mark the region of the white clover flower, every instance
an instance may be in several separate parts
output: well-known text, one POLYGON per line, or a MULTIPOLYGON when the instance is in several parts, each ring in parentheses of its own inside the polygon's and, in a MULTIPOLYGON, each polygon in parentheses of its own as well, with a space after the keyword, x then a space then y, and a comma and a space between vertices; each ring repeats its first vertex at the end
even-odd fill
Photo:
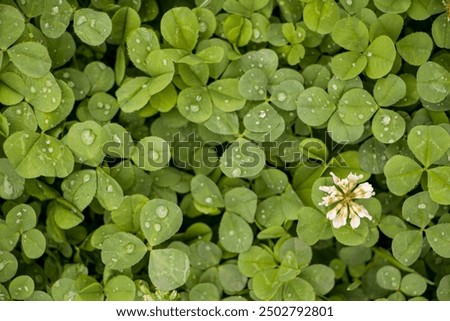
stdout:
POLYGON ((372 217, 368 212, 366 208, 362 205, 354 202, 355 199, 367 199, 375 195, 373 188, 368 182, 364 183, 357 186, 358 180, 362 179, 363 175, 358 175, 351 173, 345 178, 341 179, 331 172, 332 179, 335 185, 331 186, 320 186, 319 189, 328 194, 321 199, 323 200, 319 204, 327 207, 336 204, 326 215, 329 220, 331 220, 334 228, 338 228, 343 226, 347 223, 347 219, 350 215, 350 224, 353 229, 357 228, 360 224, 360 219, 365 217, 372 221, 372 217))

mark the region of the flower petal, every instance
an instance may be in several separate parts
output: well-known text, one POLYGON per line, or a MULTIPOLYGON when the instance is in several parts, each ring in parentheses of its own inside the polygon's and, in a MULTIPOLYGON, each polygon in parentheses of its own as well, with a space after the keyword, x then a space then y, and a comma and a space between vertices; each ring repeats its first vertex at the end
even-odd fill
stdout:
POLYGON ((357 184, 359 180, 363 178, 363 175, 358 175, 351 172, 350 173, 347 177, 347 178, 349 182, 348 187, 348 191, 350 191, 354 189, 357 184))
POLYGON ((366 217, 367 218, 372 221, 372 217, 364 206, 354 202, 351 202, 350 207, 351 205, 351 211, 357 215, 362 218, 366 217))
POLYGON ((353 213, 351 214, 350 215, 351 219, 350 224, 353 229, 357 228, 358 226, 359 228, 360 222, 360 217, 357 215, 353 213))
POLYGON ((353 192, 351 196, 354 199, 366 199, 371 197, 375 195, 373 188, 371 184, 366 182, 358 186, 353 192))

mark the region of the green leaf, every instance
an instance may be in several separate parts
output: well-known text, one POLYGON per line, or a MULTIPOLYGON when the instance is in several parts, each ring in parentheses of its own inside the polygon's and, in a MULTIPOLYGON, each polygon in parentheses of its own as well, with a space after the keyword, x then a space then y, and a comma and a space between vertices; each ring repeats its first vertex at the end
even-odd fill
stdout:
POLYGON ((145 245, 140 239, 133 235, 125 232, 118 232, 113 234, 104 241, 101 252, 101 258, 103 263, 109 268, 119 270, 131 267, 139 262, 144 256, 147 251, 147 247, 145 245))
POLYGON ((155 246, 171 238, 180 228, 183 220, 182 210, 174 203, 163 199, 155 198, 145 204, 142 208, 140 214, 140 225, 145 237, 151 246, 155 246))
POLYGON ((61 103, 62 95, 61 89, 58 84, 55 78, 51 73, 47 73, 44 77, 38 79, 27 77, 25 79, 25 88, 24 92, 25 100, 30 104, 36 109, 42 112, 51 112, 57 109, 61 103))
POLYGON ((411 0, 374 0, 374 3, 377 8, 383 12, 388 13, 402 13, 407 11, 411 4, 411 0))
POLYGON ((236 214, 229 212, 225 212, 222 217, 219 227, 219 235, 220 243, 227 251, 235 253, 240 253, 244 252, 248 250, 252 244, 253 240, 253 233, 251 228, 249 224, 240 216, 236 214))
POLYGON ((46 0, 45 3, 44 11, 42 14, 40 21, 40 25, 41 29, 45 36, 52 38, 59 38, 66 30, 70 23, 72 17, 73 11, 72 7, 67 0, 46 0))
MULTIPOLYGON (((0 76, 0 103, 10 106, 20 103, 24 97, 23 86, 24 88, 24 80, 17 73, 13 72, 3 72, 0 76)), ((6 128, 7 126, 4 116, 0 116, 0 118, 3 118, 1 128, 2 136, 6 136, 7 130, 6 128)), ((3 59, 1 58, 4 57, 3 53, 0 53, 0 63, 3 59)))
POLYGON ((291 280, 283 285, 283 299, 287 301, 295 300, 298 301, 314 301, 316 297, 314 289, 309 283, 301 278, 296 278, 291 280))
POLYGON ((436 103, 440 102, 446 98, 450 92, 449 86, 450 72, 440 65, 434 62, 428 61, 419 67, 417 74, 417 90, 421 98, 427 101, 432 103, 436 103))
POLYGON ((250 40, 252 36, 252 25, 251 21, 241 16, 242 15, 230 14, 225 20, 223 26, 224 33, 226 37, 231 43, 236 45, 237 47, 241 47, 247 45, 250 40))
POLYGON ((91 170, 82 170, 73 173, 62 182, 61 187, 64 194, 64 198, 75 205, 79 209, 77 210, 83 211, 92 201, 96 193, 97 189, 97 182, 96 175, 95 171, 91 170))
POLYGON ((133 301, 136 296, 136 286, 132 279, 125 275, 117 275, 109 280, 105 285, 104 290, 106 297, 107 301, 133 301))
POLYGON ((161 20, 161 33, 165 40, 172 46, 179 49, 183 49, 192 50, 196 45, 199 33, 199 26, 197 18, 191 10, 185 7, 178 7, 171 9, 164 14, 161 20))
POLYGON ((393 105, 405 97, 406 93, 406 84, 401 77, 394 75, 390 74, 385 78, 378 79, 375 85, 374 92, 374 97, 379 105, 385 107, 393 105))
POLYGON ((216 301, 220 300, 220 293, 218 289, 217 290, 217 286, 212 283, 200 283, 198 284, 197 284, 190 290, 189 295, 189 300, 194 301, 216 301))
POLYGON ((146 66, 145 62, 148 55, 152 50, 160 49, 160 45, 156 34, 154 30, 142 27, 130 31, 126 40, 129 58, 136 67, 145 72, 146 70, 146 66))
POLYGON ((349 125, 362 125, 369 120, 376 111, 378 109, 378 105, 370 94, 370 93, 363 89, 358 88, 354 88, 344 93, 338 103, 338 113, 343 122, 349 125))
POLYGON ((8 252, 6 252, 0 251, 0 282, 4 283, 5 282, 11 279, 15 276, 16 273, 18 268, 18 263, 16 257, 12 254, 8 252))
POLYGON ((440 280, 439 285, 436 292, 437 294, 438 299, 442 301, 446 301, 450 300, 450 275, 446 275, 440 280))
POLYGON ((407 230, 407 229, 406 225, 402 219, 396 216, 392 215, 387 215, 382 218, 379 224, 379 227, 382 232, 390 238, 392 238, 392 239, 399 233, 407 230))
POLYGON ((270 104, 266 103, 262 103, 250 109, 243 119, 243 123, 246 129, 252 132, 262 133, 271 132, 273 128, 275 128, 283 122, 282 117, 278 113, 270 104))
POLYGON ((364 51, 367 47, 369 43, 369 32, 366 26, 362 21, 355 17, 351 16, 340 20, 334 25, 333 30, 331 35, 333 40, 341 47, 350 51, 355 51, 360 52, 364 51))
POLYGON ((21 12, 14 7, 9 5, 4 4, 0 4, 0 21, 2 21, 2 31, 0 34, 0 49, 5 50, 18 40, 22 34, 25 28, 25 20, 21 12))
POLYGON ((332 290, 335 284, 335 274, 333 270, 327 266, 320 264, 314 264, 309 266, 308 266, 301 272, 300 277, 309 283, 314 288, 314 292, 318 295, 325 295, 332 290))
POLYGON ((0 158, 0 197, 6 200, 16 199, 21 196, 24 190, 25 186, 25 180, 22 176, 18 175, 8 159, 0 158))
POLYGON ((448 198, 448 194, 450 190, 450 183, 449 185, 450 177, 450 167, 436 167, 428 170, 428 187, 431 199, 439 204, 445 205, 449 205, 450 203, 448 198))
POLYGON ((182 251, 175 249, 155 249, 150 252, 150 256, 148 270, 150 279, 157 289, 164 291, 171 291, 183 285, 187 281, 190 269, 189 257, 182 251))
POLYGON ((430 227, 425 231, 428 242, 432 248, 434 252, 441 256, 446 258, 450 258, 450 223, 443 223, 430 227))
POLYGON ((331 117, 328 122, 327 129, 328 133, 334 142, 343 144, 356 141, 363 135, 364 129, 364 125, 349 125, 343 122, 341 118, 338 113, 334 113, 331 117))
POLYGON ((189 251, 190 253, 189 258, 191 266, 201 270, 206 270, 214 266, 218 265, 222 257, 222 251, 220 247, 214 243, 205 241, 200 239, 195 241, 189 245, 189 251))
POLYGON ((367 57, 368 62, 365 71, 368 77, 373 79, 377 79, 382 77, 389 73, 393 66, 395 60, 396 54, 396 50, 393 41, 389 37, 385 35, 381 35, 372 41, 368 48, 366 49, 364 53, 367 57))
POLYGON ((316 87, 310 87, 303 91, 299 96, 297 102, 297 113, 299 117, 302 121, 308 125, 313 126, 319 126, 325 123, 335 111, 336 107, 330 99, 328 95, 322 88, 316 87))
POLYGON ((123 191, 121 187, 116 180, 109 175, 101 168, 97 167, 96 171, 97 183, 97 188, 96 197, 100 204, 103 208, 109 211, 115 210, 120 207, 123 200, 123 191))
POLYGON ((256 175, 264 168, 266 159, 263 151, 255 144, 243 138, 239 138, 227 148, 220 159, 220 168, 225 175, 232 178, 245 177, 251 177, 256 175))
POLYGON ((278 270, 273 269, 264 270, 259 272, 254 276, 253 281, 253 290, 256 297, 262 300, 267 300, 271 299, 282 285, 282 284, 278 279, 278 270))
POLYGON ((30 276, 26 275, 20 275, 13 279, 9 284, 8 289, 12 299, 17 300, 24 300, 31 296, 35 288, 35 284, 33 280, 30 276))
POLYGON ((196 123, 200 123, 204 122, 209 119, 212 115, 213 106, 207 90, 205 87, 190 87, 183 90, 179 93, 177 103, 177 107, 181 115, 190 121, 196 123))
POLYGON ((40 257, 44 254, 46 247, 46 239, 43 233, 39 230, 35 229, 31 229, 23 233, 21 241, 23 251, 26 256, 31 259, 36 259, 40 257))
POLYGON ((36 214, 34 210, 30 205, 25 204, 17 205, 10 210, 6 216, 5 222, 9 229, 13 232, 20 232, 21 234, 29 230, 30 230, 36 226, 37 222, 36 214))
POLYGON ((417 226, 423 229, 428 225, 437 212, 439 205, 433 201, 430 197, 428 192, 421 192, 407 198, 403 204, 402 209, 402 215, 407 222, 417 226))
POLYGON ((44 112, 38 109, 34 110, 39 127, 44 131, 50 130, 58 125, 66 119, 70 114, 74 105, 75 99, 73 92, 69 86, 65 82, 61 80, 56 80, 61 90, 61 101, 59 106, 54 110, 50 112, 44 112))
POLYGON ((267 94, 268 80, 267 76, 262 69, 257 68, 253 68, 245 72, 245 73, 239 80, 238 91, 241 96, 248 100, 256 101, 260 101, 265 99, 267 94))
POLYGON ((406 123, 403 117, 396 112, 391 110, 385 109, 379 109, 373 118, 372 123, 372 131, 376 139, 380 142, 386 144, 391 144, 397 141, 402 138, 405 132, 406 127, 406 123))
POLYGON ((450 136, 448 132, 440 126, 434 125, 429 126, 421 125, 413 128, 410 132, 407 140, 408 146, 420 162, 427 168, 434 163, 444 155, 450 147, 450 136))
POLYGON ((431 38, 427 33, 421 32, 416 32, 408 35, 398 41, 396 45, 398 52, 403 59, 410 64, 416 66, 420 66, 426 62, 427 62, 431 54, 433 47, 433 42, 431 38))
POLYGON ((359 160, 362 171, 363 170, 373 174, 379 174, 383 173, 383 169, 386 163, 387 159, 385 154, 386 146, 374 138, 370 138, 361 145, 359 149, 359 160))
POLYGON ((64 138, 64 141, 74 154, 77 162, 92 166, 99 166, 105 156, 102 148, 107 141, 107 135, 105 130, 96 122, 89 120, 90 121, 81 122, 74 124, 64 138))
POLYGON ((124 43, 130 33, 134 30, 140 27, 141 23, 140 17, 136 11, 130 7, 122 7, 113 14, 112 21, 112 28, 111 33, 107 42, 118 45, 124 43))
POLYGON ((349 225, 345 225, 339 228, 333 228, 332 230, 334 235, 339 242, 345 245, 350 246, 355 246, 363 244, 366 240, 369 235, 369 229, 367 223, 363 220, 358 228, 354 229, 349 225))
POLYGON ((4 144, 5 153, 12 165, 20 176, 27 178, 34 178, 39 176, 56 177, 66 177, 71 173, 74 165, 74 161, 73 156, 69 149, 63 143, 48 135, 25 131, 20 131, 8 137, 4 144))
POLYGON ((82 8, 76 11, 75 11, 73 19, 74 21, 74 31, 77 36, 85 43, 91 46, 98 46, 105 42, 106 38, 111 34, 112 28, 112 22, 108 15, 104 12, 100 12, 89 8, 82 8))
POLYGON ((399 270, 393 266, 387 265, 388 266, 384 266, 378 270, 376 274, 376 278, 378 285, 384 289, 388 290, 392 290, 394 291, 399 289, 400 287, 401 278, 401 274, 399 270))
POLYGON ((400 155, 396 155, 389 159, 384 168, 384 173, 386 177, 388 187, 391 192, 396 195, 404 195, 415 187, 418 183, 422 175, 423 171, 420 165, 410 158, 400 155))
POLYGON ((62 229, 70 229, 80 224, 84 219, 84 215, 79 211, 70 203, 62 198, 58 198, 50 203, 48 207, 48 215, 53 216, 55 222, 58 227, 62 229))
POLYGON ((144 206, 148 201, 148 198, 143 195, 137 194, 125 196, 122 203, 119 208, 111 212, 111 218, 114 223, 120 228, 124 231, 129 232, 137 232, 140 227, 140 219, 141 211, 144 206))
POLYGON ((150 85, 151 79, 147 77, 137 77, 127 81, 125 81, 116 92, 117 99, 120 107, 124 112, 129 113, 142 109, 148 102, 151 96, 149 91, 147 87, 150 85))
POLYGON ((302 207, 298 214, 298 222, 296 230, 298 236, 304 240, 307 244, 312 246, 320 240, 327 226, 328 222, 324 214, 311 207, 302 207))
POLYGON ((417 296, 421 295, 426 291, 427 285, 425 278, 420 275, 416 273, 411 273, 404 276, 401 281, 400 290, 405 294, 411 296, 417 296))
POLYGON ((218 267, 218 270, 220 283, 226 293, 234 294, 239 292, 245 288, 247 284, 247 278, 240 271, 236 264, 223 264, 218 267))
POLYGON ((420 253, 422 249, 423 240, 422 236, 422 232, 418 230, 409 230, 402 232, 398 233, 394 238, 392 244, 392 251, 395 258, 401 263, 406 266, 409 266, 415 262, 419 257, 420 253))
POLYGON ((99 61, 94 61, 85 66, 84 73, 87 77, 91 85, 89 93, 91 95, 109 90, 113 87, 114 83, 114 72, 112 68, 99 61))
POLYGON ((253 245, 246 251, 239 254, 238 261, 238 266, 240 271, 246 276, 251 277, 255 276, 258 272, 274 268, 277 265, 272 255, 265 249, 261 247, 253 245))
POLYGON ((46 47, 38 43, 34 42, 22 42, 8 49, 7 51, 10 59, 19 70, 29 77, 38 78, 44 77, 49 71, 51 67, 52 62, 46 47))
POLYGON ((448 14, 442 14, 436 18, 433 22, 432 27, 432 34, 434 41, 438 47, 443 48, 449 49, 450 47, 450 36, 448 18, 448 14))
POLYGON ((278 64, 279 64, 279 60, 278 56, 274 50, 264 48, 257 51, 250 51, 240 57, 240 65, 243 71, 246 72, 253 69, 261 69, 265 74, 267 78, 272 77, 277 70, 278 64))
POLYGON ((303 15, 306 26, 313 31, 322 34, 327 34, 332 32, 334 25, 338 22, 340 17, 339 8, 335 1, 329 0, 313 0, 308 2, 304 8, 303 15))
POLYGON ((133 148, 131 154, 131 158, 134 164, 140 168, 142 168, 148 171, 157 171, 167 166, 171 158, 170 148, 169 143, 165 140, 157 136, 149 136, 141 139, 133 148))
POLYGON ((276 107, 283 110, 289 111, 293 111, 297 109, 297 100, 299 95, 304 89, 302 83, 296 80, 286 80, 275 86, 274 85, 271 96, 271 100, 276 107))
POLYGON ((214 106, 220 109, 225 112, 230 112, 242 109, 244 105, 246 100, 239 94, 238 85, 239 87, 239 79, 221 79, 215 81, 208 85, 208 92, 211 100, 214 106))
POLYGON ((253 223, 256 211, 257 205, 257 195, 251 190, 247 188, 241 187, 237 187, 230 190, 225 194, 224 201, 226 210, 239 215, 245 220, 249 223, 253 223))
POLYGON ((221 135, 237 135, 239 132, 239 120, 237 114, 234 112, 226 112, 214 107, 212 115, 204 124, 206 128, 207 128, 212 132, 221 135))
POLYGON ((204 175, 198 173, 191 181, 191 192, 193 197, 196 202, 202 206, 209 207, 224 207, 224 200, 219 189, 215 183, 211 179, 204 175))
POLYGON ((352 79, 356 77, 366 68, 367 64, 367 57, 361 53, 352 51, 335 55, 331 61, 331 67, 334 74, 340 79, 344 80, 348 80, 352 79))

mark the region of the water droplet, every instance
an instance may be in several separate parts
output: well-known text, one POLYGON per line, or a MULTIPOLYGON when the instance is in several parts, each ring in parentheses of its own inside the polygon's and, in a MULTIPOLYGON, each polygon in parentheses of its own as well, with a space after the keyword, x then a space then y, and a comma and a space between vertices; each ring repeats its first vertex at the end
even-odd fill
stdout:
POLYGON ((96 136, 94 132, 90 129, 86 129, 82 131, 81 136, 81 140, 84 144, 88 146, 92 145, 96 138, 96 136))
POLYGON ((83 182, 86 183, 90 181, 91 177, 91 175, 89 174, 85 174, 83 177, 83 182))
POLYGON ((32 93, 36 93, 37 89, 36 91, 36 88, 33 86, 30 87, 30 92, 32 93))
POLYGON ((425 209, 426 208, 426 204, 422 203, 420 203, 420 205, 419 203, 417 207, 420 209, 425 209))
POLYGON ((114 263, 117 263, 118 261, 118 259, 117 258, 113 258, 110 260, 114 263))
POLYGON ((213 201, 212 197, 207 197, 204 199, 205 203, 210 204, 214 203, 213 202, 213 201))
POLYGON ((234 177, 240 177, 240 176, 242 172, 240 168, 234 168, 231 173, 231 176, 234 177))
POLYGON ((112 185, 108 185, 107 188, 107 192, 111 193, 112 191, 113 193, 113 189, 114 190, 112 185))
POLYGON ((191 105, 189 108, 191 112, 195 113, 199 111, 199 106, 197 105, 191 105))
POLYGON ((363 114, 360 114, 356 117, 359 117, 357 118, 361 120, 365 117, 364 116, 363 114))
POLYGON ((151 225, 150 222, 145 222, 144 225, 144 227, 148 229, 148 227, 149 229, 151 225))
POLYGON ((166 206, 162 205, 158 205, 155 210, 156 215, 160 218, 165 218, 168 214, 168 208, 166 206))
POLYGON ((420 130, 417 130, 416 133, 419 137, 422 133, 420 130))
POLYGON ((152 160, 157 161, 159 158, 160 160, 160 156, 159 152, 158 152, 154 150, 150 150, 148 153, 148 157, 152 160))
POLYGON ((134 252, 135 248, 135 245, 131 243, 127 245, 126 248, 126 253, 130 254, 134 252))
POLYGON ((157 232, 159 232, 161 229, 161 225, 159 224, 154 224, 153 229, 157 232))
POLYGON ((383 115, 381 118, 381 124, 385 126, 388 126, 390 124, 391 120, 390 116, 386 115, 383 115))
POLYGON ((95 28, 96 22, 95 18, 94 20, 93 18, 90 22, 90 26, 91 28, 95 28))
POLYGON ((284 102, 287 98, 287 97, 286 93, 282 92, 279 92, 277 95, 277 100, 281 102, 284 102))
POLYGON ((267 113, 263 110, 262 110, 258 113, 258 117, 262 119, 264 119, 266 117, 267 113))
POLYGON ((82 15, 77 19, 76 23, 78 26, 86 22, 87 20, 86 16, 82 15))

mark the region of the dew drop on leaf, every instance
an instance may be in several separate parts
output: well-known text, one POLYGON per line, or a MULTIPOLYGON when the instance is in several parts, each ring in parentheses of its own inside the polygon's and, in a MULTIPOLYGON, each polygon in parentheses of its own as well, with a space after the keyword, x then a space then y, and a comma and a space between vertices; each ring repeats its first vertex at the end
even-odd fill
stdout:
POLYGON ((156 232, 159 232, 161 229, 161 225, 159 224, 154 224, 154 226, 153 227, 156 232))
POLYGON ((163 205, 158 205, 160 206, 157 206, 155 210, 156 214, 159 218, 165 218, 168 214, 168 209, 167 207, 163 205))
POLYGON ((86 129, 82 131, 81 135, 81 139, 84 144, 88 146, 91 145, 92 145, 96 138, 96 136, 93 131, 89 129, 86 129))

